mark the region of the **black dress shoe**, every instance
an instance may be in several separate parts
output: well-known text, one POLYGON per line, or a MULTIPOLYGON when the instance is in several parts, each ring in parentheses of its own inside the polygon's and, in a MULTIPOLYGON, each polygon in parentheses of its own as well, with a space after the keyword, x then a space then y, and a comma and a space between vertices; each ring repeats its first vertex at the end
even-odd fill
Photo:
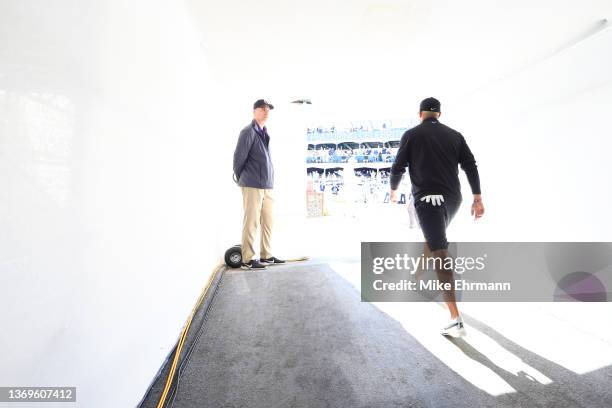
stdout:
POLYGON ((258 261, 256 260, 252 260, 247 263, 243 263, 242 266, 243 268, 248 269, 266 269, 266 266, 258 261))
POLYGON ((285 260, 282 260, 275 257, 271 257, 266 259, 261 259, 260 262, 264 264, 282 264, 286 262, 285 260))

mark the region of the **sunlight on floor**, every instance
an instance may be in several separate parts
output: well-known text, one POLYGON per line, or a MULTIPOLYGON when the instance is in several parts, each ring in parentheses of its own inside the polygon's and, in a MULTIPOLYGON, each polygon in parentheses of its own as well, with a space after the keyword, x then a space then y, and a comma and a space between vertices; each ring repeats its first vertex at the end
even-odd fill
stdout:
MULTIPOLYGON (((526 350, 576 373, 580 374, 612 364, 612 335, 610 327, 601 332, 601 327, 609 318, 612 307, 609 303, 578 304, 560 303, 466 303, 460 306, 467 319, 467 336, 455 344, 439 334, 448 317, 445 307, 436 303, 416 303, 378 302, 373 305, 400 323, 408 333, 450 368, 475 386, 494 396, 517 391, 502 377, 506 375, 520 376, 542 384, 550 384, 552 380, 501 345, 492 337, 470 324, 470 319, 496 332, 495 336, 511 341, 526 350), (583 319, 583 314, 589 315, 588 319, 583 319)), ((346 262, 331 262, 329 267, 360 291, 360 260, 346 262)))

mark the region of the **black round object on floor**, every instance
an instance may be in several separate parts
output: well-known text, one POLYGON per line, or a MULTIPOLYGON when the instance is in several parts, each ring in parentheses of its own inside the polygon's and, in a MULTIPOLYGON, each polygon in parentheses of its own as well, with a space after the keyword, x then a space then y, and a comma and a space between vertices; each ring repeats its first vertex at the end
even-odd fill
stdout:
POLYGON ((225 261, 226 265, 232 268, 237 268, 241 267, 242 263, 241 245, 235 245, 227 250, 225 253, 225 261))

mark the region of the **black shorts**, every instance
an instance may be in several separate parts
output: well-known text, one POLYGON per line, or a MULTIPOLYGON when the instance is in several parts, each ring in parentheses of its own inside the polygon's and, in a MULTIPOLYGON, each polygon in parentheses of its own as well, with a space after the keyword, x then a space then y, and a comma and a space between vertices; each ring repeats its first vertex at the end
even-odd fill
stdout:
POLYGON ((446 229, 460 207, 461 200, 456 200, 444 197, 444 202, 440 206, 435 206, 425 201, 415 200, 415 207, 421 228, 431 251, 448 248, 448 242, 446 236, 446 229))

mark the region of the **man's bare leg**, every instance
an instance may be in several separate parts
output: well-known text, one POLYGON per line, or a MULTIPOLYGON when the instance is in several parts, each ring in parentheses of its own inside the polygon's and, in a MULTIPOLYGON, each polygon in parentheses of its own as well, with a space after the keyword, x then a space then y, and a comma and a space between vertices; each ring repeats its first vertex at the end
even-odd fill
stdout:
MULTIPOLYGON (((417 280, 421 278, 422 274, 425 273, 426 269, 424 267, 425 262, 419 264, 418 268, 415 273, 415 277, 417 280)), ((425 260, 431 257, 431 253, 428 246, 427 242, 425 242, 424 247, 424 251, 423 255, 425 260)))
POLYGON ((440 282, 444 284, 449 283, 451 284, 451 289, 443 292, 444 299, 451 315, 451 319, 458 318, 459 314, 455 298, 455 288, 452 268, 444 269, 445 260, 448 256, 448 249, 440 249, 433 251, 429 251, 429 247, 426 243, 426 253, 431 253, 431 256, 436 259, 441 257, 441 261, 436 260, 435 262, 437 275, 440 282))

